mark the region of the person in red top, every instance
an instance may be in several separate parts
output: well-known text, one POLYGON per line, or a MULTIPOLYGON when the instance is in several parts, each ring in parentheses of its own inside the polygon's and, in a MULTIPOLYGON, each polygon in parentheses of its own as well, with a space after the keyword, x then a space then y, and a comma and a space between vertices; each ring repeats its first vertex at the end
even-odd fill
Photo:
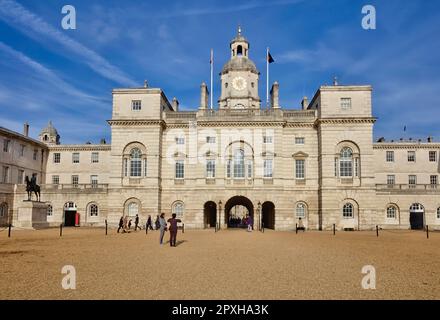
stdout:
POLYGON ((183 222, 179 219, 176 219, 176 214, 172 214, 172 218, 168 219, 168 221, 166 222, 170 223, 169 232, 170 230, 170 246, 176 246, 176 240, 178 228, 177 223, 183 222))

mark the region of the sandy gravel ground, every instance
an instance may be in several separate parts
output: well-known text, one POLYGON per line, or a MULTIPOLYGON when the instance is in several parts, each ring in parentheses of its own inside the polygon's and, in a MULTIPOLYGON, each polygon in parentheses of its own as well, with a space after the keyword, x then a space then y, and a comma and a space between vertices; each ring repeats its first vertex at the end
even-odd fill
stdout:
POLYGON ((144 230, 127 234, 116 234, 116 230, 109 230, 109 235, 105 237, 103 229, 65 228, 61 239, 57 229, 34 231, 13 231, 12 238, 8 239, 6 231, 0 232, 0 299, 440 299, 440 233, 432 233, 428 240, 423 232, 401 231, 382 231, 379 238, 372 232, 340 232, 334 237, 331 232, 310 232, 302 233, 269 231, 248 233, 243 230, 223 230, 217 233, 212 230, 187 231, 178 235, 178 247, 158 246, 158 232, 151 232, 146 236, 144 230), (377 269, 377 290, 365 290, 360 286, 363 275, 360 271, 364 265, 372 265, 377 269), (63 265, 74 265, 77 275, 77 290, 64 290, 61 286, 63 265))

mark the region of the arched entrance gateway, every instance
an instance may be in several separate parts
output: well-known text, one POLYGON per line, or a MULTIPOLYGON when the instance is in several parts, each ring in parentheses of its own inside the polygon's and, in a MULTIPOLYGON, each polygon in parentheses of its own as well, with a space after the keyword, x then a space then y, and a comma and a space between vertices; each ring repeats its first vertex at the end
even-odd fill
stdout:
POLYGON ((245 219, 247 216, 251 216, 253 221, 253 225, 256 225, 254 217, 254 208, 252 202, 247 198, 243 196, 236 196, 231 198, 226 202, 225 207, 225 224, 230 228, 243 228, 248 226, 245 223, 245 219))
POLYGON ((216 203, 212 201, 209 201, 205 203, 204 208, 204 224, 205 228, 217 227, 216 226, 217 218, 217 207, 216 203))
POLYGON ((262 208, 262 222, 265 228, 271 229, 275 229, 275 207, 273 203, 268 201, 263 203, 262 208))

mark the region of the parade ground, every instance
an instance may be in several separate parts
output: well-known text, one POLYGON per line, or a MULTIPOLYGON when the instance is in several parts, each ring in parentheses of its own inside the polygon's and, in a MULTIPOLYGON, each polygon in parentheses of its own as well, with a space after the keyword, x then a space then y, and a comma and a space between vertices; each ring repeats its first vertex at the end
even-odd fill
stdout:
MULTIPOLYGON (((235 299, 440 299, 440 233, 430 233, 428 239, 423 231, 380 231, 378 238, 375 231, 365 232, 339 232, 317 231, 301 233, 267 230, 263 233, 255 231, 250 234, 244 230, 187 230, 183 233, 179 230, 177 247, 170 247, 168 243, 160 247, 158 231, 141 231, 122 234, 117 234, 115 229, 109 229, 107 237, 103 228, 64 228, 62 238, 57 228, 34 231, 12 230, 11 238, 7 238, 7 230, 0 231, 0 299, 235 299), (73 266, 76 274, 76 289, 63 290, 62 283, 63 277, 62 268, 67 265, 73 266), (363 277, 362 268, 367 265, 373 266, 376 273, 376 289, 364 289, 361 284, 363 277)), ((169 233, 165 237, 168 242, 169 233)))

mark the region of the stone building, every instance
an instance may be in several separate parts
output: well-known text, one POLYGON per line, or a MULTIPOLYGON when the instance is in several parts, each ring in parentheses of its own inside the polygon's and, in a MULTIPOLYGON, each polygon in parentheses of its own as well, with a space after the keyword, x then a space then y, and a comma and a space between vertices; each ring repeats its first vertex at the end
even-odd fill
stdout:
POLYGON ((36 172, 40 178, 43 199, 48 205, 48 220, 51 224, 88 225, 116 224, 122 215, 133 217, 138 214, 144 223, 149 214, 154 218, 159 212, 175 213, 183 219, 186 228, 239 227, 244 216, 252 215, 255 229, 263 226, 279 230, 293 230, 300 217, 308 229, 331 229, 335 223, 337 229, 371 229, 375 227, 402 229, 430 227, 440 229, 440 192, 438 184, 440 144, 430 138, 426 141, 373 141, 373 127, 376 120, 372 114, 371 86, 345 85, 320 86, 310 102, 305 96, 298 111, 279 105, 279 83, 272 84, 270 105, 262 104, 258 92, 260 74, 250 57, 249 43, 240 31, 230 44, 231 57, 221 70, 221 93, 216 107, 208 106, 209 92, 205 82, 200 85, 200 104, 195 111, 179 111, 179 103, 176 98, 169 100, 161 89, 147 87, 114 89, 112 115, 108 123, 111 129, 111 144, 60 145, 60 137, 51 123, 40 133, 40 142, 5 129, 0 130, 1 140, 10 140, 15 149, 0 153, 0 160, 3 170, 0 197, 2 203, 2 221, 14 221, 21 201, 25 197, 22 175, 36 172), (24 144, 27 158, 21 164, 13 159, 24 144), (27 157, 36 150, 37 161, 27 157))

